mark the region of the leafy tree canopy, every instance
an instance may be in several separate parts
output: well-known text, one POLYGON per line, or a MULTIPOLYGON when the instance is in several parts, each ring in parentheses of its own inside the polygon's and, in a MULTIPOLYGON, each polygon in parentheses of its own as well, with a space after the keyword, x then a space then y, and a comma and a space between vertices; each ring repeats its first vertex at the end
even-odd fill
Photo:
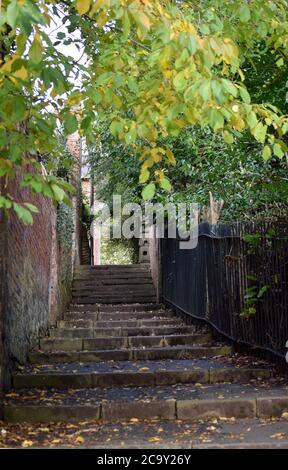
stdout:
MULTIPOLYGON (((271 55, 271 80, 275 70, 285 68, 288 51, 288 14, 287 1, 239 0, 156 1, 150 0, 87 0, 65 1, 1 0, 0 35, 0 176, 4 176, 6 186, 15 176, 17 167, 25 168, 21 185, 59 201, 68 201, 67 193, 72 187, 51 174, 41 175, 39 169, 39 156, 49 155, 51 168, 58 149, 57 127, 63 125, 66 135, 78 130, 90 143, 96 143, 95 123, 101 120, 109 124, 111 134, 125 144, 131 146, 141 162, 140 182, 145 185, 142 195, 148 199, 153 197, 158 183, 164 190, 170 190, 170 185, 165 167, 176 163, 175 157, 168 145, 158 143, 169 137, 178 137, 187 126, 209 127, 229 145, 247 129, 263 148, 263 158, 267 161, 273 155, 281 159, 287 150, 284 137, 288 130, 287 115, 270 101, 257 101, 257 91, 249 89, 246 73, 268 50, 271 55), (89 59, 84 66, 61 52, 61 44, 78 44, 89 59), (67 26, 67 33, 59 32, 55 43, 47 32, 56 17, 67 26), (26 170, 30 165, 35 166, 38 175, 26 170), (75 32, 81 32, 80 45, 75 32)), ((0 198, 0 207, 7 209, 14 208, 16 203, 8 193, 0 198)))

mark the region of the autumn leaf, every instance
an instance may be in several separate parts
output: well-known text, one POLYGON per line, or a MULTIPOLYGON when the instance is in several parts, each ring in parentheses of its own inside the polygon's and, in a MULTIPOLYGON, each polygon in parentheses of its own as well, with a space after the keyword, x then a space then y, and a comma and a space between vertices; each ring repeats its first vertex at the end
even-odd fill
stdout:
POLYGON ((25 448, 31 447, 34 443, 32 440, 24 440, 22 444, 22 447, 25 448))
POLYGON ((91 3, 91 0, 77 0, 76 3, 76 8, 79 14, 82 15, 83 15, 89 11, 91 3))
POLYGON ((153 437, 152 437, 148 439, 148 442, 154 443, 155 441, 155 443, 161 441, 161 438, 157 436, 153 437))

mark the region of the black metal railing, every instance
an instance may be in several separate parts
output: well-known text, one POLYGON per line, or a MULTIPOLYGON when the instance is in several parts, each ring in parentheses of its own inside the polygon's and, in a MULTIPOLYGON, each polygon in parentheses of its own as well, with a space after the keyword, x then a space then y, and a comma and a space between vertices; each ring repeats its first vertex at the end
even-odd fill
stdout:
POLYGON ((288 339, 288 246, 287 241, 288 225, 267 223, 259 225, 245 223, 231 226, 202 224, 199 227, 199 234, 197 247, 193 249, 179 249, 179 239, 165 238, 161 240, 162 299, 182 312, 210 323, 221 333, 237 342, 265 349, 284 359, 286 352, 286 343, 288 339))

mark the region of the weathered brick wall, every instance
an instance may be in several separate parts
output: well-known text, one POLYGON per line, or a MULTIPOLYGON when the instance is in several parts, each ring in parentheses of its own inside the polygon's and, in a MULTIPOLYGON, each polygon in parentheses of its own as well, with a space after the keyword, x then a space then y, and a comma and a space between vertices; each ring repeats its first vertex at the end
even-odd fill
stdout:
POLYGON ((34 215, 34 226, 25 226, 11 210, 7 221, 6 242, 5 304, 4 346, 11 361, 25 362, 29 349, 37 344, 38 337, 46 331, 49 323, 50 303, 51 257, 53 233, 55 222, 55 209, 50 200, 37 195, 32 196, 29 190, 19 190, 19 186, 15 184, 9 190, 17 201, 30 202, 36 205, 41 213, 34 215))
POLYGON ((4 384, 4 365, 6 361, 5 359, 4 344, 3 345, 4 337, 4 286, 5 266, 4 262, 5 244, 5 229, 6 227, 2 212, 0 209, 0 392, 4 384))
POLYGON ((81 184, 80 169, 81 151, 79 143, 73 141, 73 146, 77 163, 72 175, 72 182, 76 187, 76 193, 72 200, 72 210, 60 205, 57 210, 48 198, 44 198, 39 195, 32 195, 30 191, 19 187, 20 176, 8 187, 7 192, 18 202, 30 202, 39 208, 39 214, 34 214, 34 222, 32 226, 25 226, 11 210, 8 219, 0 220, 0 389, 9 386, 10 372, 16 363, 25 363, 30 349, 38 344, 39 338, 47 332, 49 325, 53 324, 61 317, 71 299, 71 288, 74 265, 79 262, 80 244, 81 210, 81 184))

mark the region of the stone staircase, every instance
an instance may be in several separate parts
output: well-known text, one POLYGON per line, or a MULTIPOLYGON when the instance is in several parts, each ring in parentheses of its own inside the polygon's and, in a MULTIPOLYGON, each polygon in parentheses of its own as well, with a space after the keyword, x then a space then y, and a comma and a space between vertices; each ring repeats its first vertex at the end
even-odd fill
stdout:
POLYGON ((233 354, 232 347, 219 342, 206 328, 187 323, 161 304, 157 304, 149 268, 138 265, 125 266, 102 266, 95 268, 80 265, 75 274, 72 302, 63 319, 50 332, 50 336, 40 339, 38 350, 31 351, 28 364, 13 374, 13 389, 5 395, 2 410, 4 420, 8 422, 75 422, 90 419, 108 423, 128 419, 196 420, 215 416, 241 418, 278 417, 288 410, 288 399, 287 384, 273 377, 273 371, 267 363, 250 358, 241 358, 233 354))
POLYGON ((91 251, 89 243, 88 238, 87 230, 83 224, 81 227, 81 250, 80 255, 81 261, 81 265, 85 265, 87 266, 91 264, 91 251))

